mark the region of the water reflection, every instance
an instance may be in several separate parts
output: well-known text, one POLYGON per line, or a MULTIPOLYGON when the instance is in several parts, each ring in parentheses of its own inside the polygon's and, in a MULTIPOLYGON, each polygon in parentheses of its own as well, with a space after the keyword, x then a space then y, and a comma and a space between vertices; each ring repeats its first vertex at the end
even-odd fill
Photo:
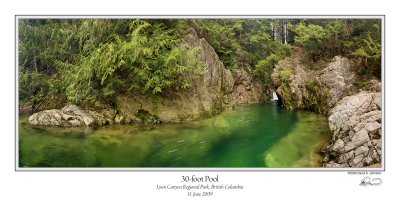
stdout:
POLYGON ((287 111, 272 103, 270 104, 242 106, 232 111, 227 111, 222 114, 209 119, 179 124, 166 124, 155 127, 149 127, 126 125, 113 125, 96 128, 33 128, 25 123, 27 117, 21 117, 19 127, 19 163, 21 167, 266 167, 274 167, 313 166, 318 163, 318 158, 313 155, 318 152, 321 143, 327 140, 323 133, 327 130, 326 120, 312 113, 287 111))

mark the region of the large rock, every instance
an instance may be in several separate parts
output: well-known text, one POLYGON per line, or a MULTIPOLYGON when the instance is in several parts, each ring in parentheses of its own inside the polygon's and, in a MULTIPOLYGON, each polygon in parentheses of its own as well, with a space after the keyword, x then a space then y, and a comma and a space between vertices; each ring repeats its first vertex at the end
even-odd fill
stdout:
POLYGON ((217 114, 228 108, 233 108, 236 104, 247 103, 255 103, 267 101, 264 88, 260 81, 251 77, 249 72, 243 69, 247 67, 238 68, 235 73, 226 69, 213 48, 204 38, 200 38, 194 29, 189 29, 187 34, 184 38, 182 45, 191 48, 196 48, 198 51, 198 57, 203 66, 202 73, 198 76, 194 78, 190 73, 182 75, 189 81, 191 87, 185 91, 180 90, 175 92, 171 91, 165 93, 161 96, 156 96, 152 97, 144 95, 138 94, 125 95, 117 97, 117 104, 119 113, 116 117, 116 122, 129 123, 148 121, 143 119, 143 116, 138 115, 139 110, 145 111, 149 113, 150 122, 157 119, 163 122, 175 122, 188 121, 210 116, 217 114))
POLYGON ((56 109, 49 110, 45 110, 34 114, 29 117, 29 123, 32 125, 55 126, 76 127, 81 126, 85 126, 102 125, 112 123, 112 120, 106 118, 102 115, 96 112, 89 110, 83 110, 75 105, 68 105, 60 110, 56 109))
MULTIPOLYGON (((96 111, 100 111, 101 115, 105 118, 121 124, 138 123, 150 124, 162 122, 175 122, 188 121, 211 116, 218 114, 226 109, 233 108, 236 104, 249 103, 256 103, 268 101, 265 88, 261 81, 251 76, 251 67, 244 64, 233 73, 225 68, 214 49, 204 38, 200 38, 194 29, 189 29, 187 34, 180 45, 185 48, 193 49, 197 49, 197 56, 203 67, 200 74, 195 77, 191 69, 182 74, 183 78, 188 81, 191 87, 185 90, 165 90, 162 95, 154 96, 144 95, 139 93, 133 94, 122 94, 115 98, 115 109, 99 103, 96 107, 96 111)), ((61 111, 45 112, 36 114, 32 119, 32 124, 51 125, 60 125, 71 126, 101 124, 103 121, 88 111, 83 111, 71 106, 61 111), (72 116, 79 117, 74 119, 67 123, 58 117, 59 113, 72 116), (38 124, 36 120, 39 116, 47 119, 38 124)))
POLYGON ((276 92, 285 107, 290 110, 299 109, 305 109, 305 100, 309 98, 309 94, 305 87, 310 76, 309 72, 305 66, 301 63, 299 59, 295 58, 287 58, 280 61, 276 67, 275 67, 271 77, 276 88, 276 92))
POLYGON ((264 102, 268 100, 267 95, 271 95, 266 90, 265 86, 260 81, 255 78, 252 78, 249 74, 245 69, 250 69, 248 68, 240 68, 235 72, 234 77, 234 84, 232 96, 233 96, 233 100, 237 102, 234 102, 240 104, 257 103, 264 102))
POLYGON ((342 99, 345 96, 349 94, 353 85, 355 74, 350 71, 350 63, 348 59, 340 56, 335 56, 332 61, 332 62, 328 64, 326 68, 322 69, 316 77, 318 82, 321 87, 321 94, 326 100, 326 108, 329 109, 334 107, 338 101, 342 99))
POLYGON ((332 137, 327 146, 321 150, 325 155, 323 163, 323 167, 373 167, 380 166, 381 160, 381 83, 376 80, 372 80, 367 83, 367 87, 360 89, 355 88, 354 84, 355 80, 355 73, 351 71, 350 65, 350 61, 346 58, 339 56, 334 57, 328 64, 319 66, 307 66, 301 57, 296 57, 287 58, 279 62, 271 77, 277 90, 276 91, 284 106, 289 109, 302 109, 311 110, 329 116, 329 126, 332 133, 332 137), (369 90, 359 92, 359 90, 369 90))
POLYGON ((361 92, 355 95, 345 97, 330 111, 329 120, 329 126, 332 132, 333 132, 332 137, 328 145, 323 151, 325 154, 324 163, 324 167, 364 167, 382 163, 381 162, 381 116, 381 92, 361 92))
POLYGON ((333 108, 340 99, 347 95, 349 95, 353 85, 355 75, 350 70, 350 63, 348 59, 340 56, 336 56, 325 67, 320 70, 313 70, 305 65, 299 58, 288 58, 279 62, 271 77, 277 89, 276 91, 278 95, 282 100, 284 106, 289 109, 308 109, 323 114, 327 114, 331 108, 333 108))

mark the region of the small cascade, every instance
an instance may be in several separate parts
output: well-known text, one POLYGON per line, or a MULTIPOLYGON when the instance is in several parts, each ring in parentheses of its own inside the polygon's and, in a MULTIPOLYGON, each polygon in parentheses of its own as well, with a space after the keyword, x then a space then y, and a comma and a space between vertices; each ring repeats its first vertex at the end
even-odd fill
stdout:
POLYGON ((271 101, 278 101, 279 100, 277 95, 275 91, 274 91, 272 95, 273 95, 271 101))

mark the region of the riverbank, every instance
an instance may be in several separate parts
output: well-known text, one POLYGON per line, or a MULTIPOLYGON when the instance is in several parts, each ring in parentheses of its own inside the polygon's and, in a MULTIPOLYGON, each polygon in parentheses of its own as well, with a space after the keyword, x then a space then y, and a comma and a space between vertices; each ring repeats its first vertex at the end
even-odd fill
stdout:
POLYGON ((19 124, 19 159, 21 167, 243 167, 320 167, 322 158, 319 151, 323 143, 328 141, 328 125, 324 117, 305 111, 288 111, 273 103, 241 105, 234 110, 229 110, 213 117, 196 121, 147 126, 114 124, 97 127, 75 127, 71 128, 53 127, 31 127, 27 122, 27 116, 21 116, 19 124), (273 162, 264 160, 269 156, 280 159, 273 162), (297 146, 287 144, 287 139, 297 146))
POLYGON ((300 110, 304 109, 316 112, 324 115, 328 117, 330 130, 332 134, 329 143, 321 151, 325 154, 323 166, 332 168, 381 166, 382 154, 382 133, 381 129, 382 115, 382 110, 381 83, 376 79, 372 77, 368 80, 365 76, 358 75, 355 70, 360 68, 355 61, 341 56, 336 56, 331 60, 318 66, 310 66, 310 64, 302 60, 302 51, 298 50, 296 54, 279 62, 272 75, 274 83, 277 88, 277 94, 281 99, 284 107, 290 110, 300 110))

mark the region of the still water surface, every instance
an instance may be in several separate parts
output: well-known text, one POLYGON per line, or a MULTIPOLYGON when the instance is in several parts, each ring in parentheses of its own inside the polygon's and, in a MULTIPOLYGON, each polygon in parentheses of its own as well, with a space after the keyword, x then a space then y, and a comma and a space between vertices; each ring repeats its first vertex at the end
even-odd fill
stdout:
POLYGON ((26 167, 319 167, 321 156, 318 151, 328 141, 329 131, 326 118, 310 112, 302 111, 288 111, 279 107, 276 103, 240 106, 236 109, 205 120, 175 124, 165 124, 154 126, 113 125, 94 128, 65 128, 49 127, 33 128, 27 122, 27 116, 20 116, 19 125, 19 167, 26 167))

